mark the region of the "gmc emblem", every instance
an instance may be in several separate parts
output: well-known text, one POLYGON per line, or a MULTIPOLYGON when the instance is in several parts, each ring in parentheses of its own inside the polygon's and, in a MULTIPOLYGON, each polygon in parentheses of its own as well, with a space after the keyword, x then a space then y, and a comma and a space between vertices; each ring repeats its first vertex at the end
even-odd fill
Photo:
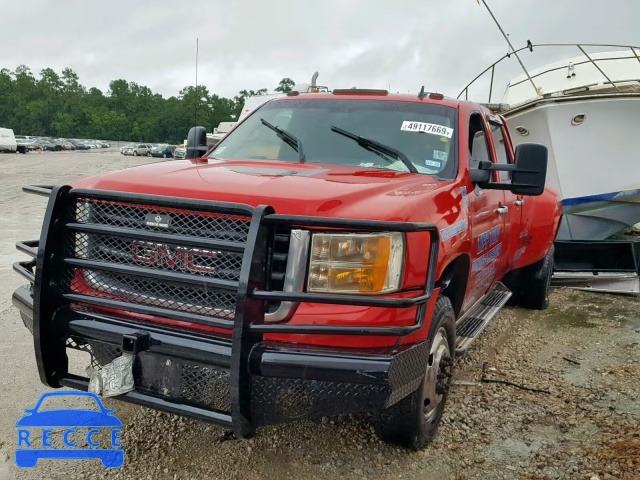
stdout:
POLYGON ((221 252, 213 251, 208 251, 195 248, 177 247, 171 247, 167 245, 144 242, 133 242, 133 260, 139 262, 159 267, 197 272, 213 273, 214 269, 202 261, 214 258, 221 252))

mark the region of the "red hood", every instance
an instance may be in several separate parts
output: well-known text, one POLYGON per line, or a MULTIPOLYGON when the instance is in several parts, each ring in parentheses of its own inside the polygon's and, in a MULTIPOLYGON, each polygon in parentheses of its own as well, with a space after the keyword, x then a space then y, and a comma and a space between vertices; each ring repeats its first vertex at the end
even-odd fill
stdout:
POLYGON ((265 204, 273 206, 277 213, 367 219, 415 221, 428 221, 437 210, 433 200, 438 190, 449 190, 452 183, 435 180, 431 176, 367 168, 318 164, 294 164, 278 162, 228 161, 197 165, 187 161, 173 161, 147 165, 84 179, 75 183, 74 187, 242 203, 254 206, 265 204))

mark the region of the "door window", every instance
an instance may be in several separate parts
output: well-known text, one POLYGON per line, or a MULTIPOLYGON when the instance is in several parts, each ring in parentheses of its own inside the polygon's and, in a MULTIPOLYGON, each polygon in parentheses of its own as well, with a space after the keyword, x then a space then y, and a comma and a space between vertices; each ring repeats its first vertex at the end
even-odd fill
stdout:
POLYGON ((470 118, 469 127, 469 168, 478 168, 479 162, 482 161, 492 161, 490 156, 485 132, 481 116, 475 112, 470 118))
MULTIPOLYGON (((493 140, 497 155, 497 164, 511 164, 510 157, 507 149, 507 145, 502 130, 501 125, 490 123, 493 140)), ((501 183, 511 183, 511 172, 501 171, 499 172, 501 183)))

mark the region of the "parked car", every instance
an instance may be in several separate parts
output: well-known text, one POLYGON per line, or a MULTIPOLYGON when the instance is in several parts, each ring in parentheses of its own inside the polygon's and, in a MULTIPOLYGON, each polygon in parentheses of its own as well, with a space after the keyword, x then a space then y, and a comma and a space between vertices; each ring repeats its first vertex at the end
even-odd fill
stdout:
POLYGON ((99 144, 101 148, 110 148, 111 146, 112 145, 108 142, 104 141, 98 141, 98 145, 99 144))
POLYGON ((17 145, 19 153, 25 153, 28 151, 38 150, 40 147, 36 143, 35 139, 28 139, 22 136, 21 138, 16 138, 17 145))
POLYGON ((154 157, 173 158, 173 152, 175 149, 175 147, 167 144, 159 144, 151 149, 151 155, 154 157))
POLYGON ((77 150, 89 150, 90 148, 90 146, 88 145, 83 141, 75 139, 71 139, 70 142, 75 146, 77 150))
POLYGON ((56 151, 62 151, 63 149, 63 143, 58 139, 52 139, 48 140, 53 146, 53 150, 56 151))
POLYGON ((150 144, 143 144, 139 143, 141 144, 135 144, 133 150, 133 154, 134 156, 138 156, 142 155, 151 156, 151 149, 154 147, 150 144))
POLYGON ((186 148, 183 146, 179 146, 177 147, 176 147, 173 153, 173 158, 176 159, 182 159, 186 158, 186 148))
POLYGON ((37 142, 40 148, 44 151, 55 151, 56 147, 50 140, 42 138, 38 138, 36 142, 37 142))
POLYGON ((133 155, 133 149, 137 146, 134 144, 128 144, 120 148, 120 153, 124 155, 133 155))

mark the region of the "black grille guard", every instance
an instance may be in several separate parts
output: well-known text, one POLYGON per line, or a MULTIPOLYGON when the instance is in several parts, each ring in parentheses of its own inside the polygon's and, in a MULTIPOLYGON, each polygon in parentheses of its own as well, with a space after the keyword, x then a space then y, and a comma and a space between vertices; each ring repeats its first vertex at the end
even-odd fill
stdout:
MULTIPOLYGON (((35 354, 42 382, 55 388, 63 385, 87 389, 83 379, 68 373, 65 349, 66 333, 56 314, 69 308, 71 304, 81 304, 137 313, 215 327, 228 330, 231 336, 230 380, 231 386, 231 414, 201 411, 203 416, 244 436, 253 429, 247 419, 245 396, 249 387, 240 372, 248 372, 250 352, 266 333, 384 336, 404 337, 421 329, 425 320, 426 304, 433 294, 440 238, 437 227, 429 223, 379 221, 276 214, 271 206, 252 207, 247 205, 161 196, 73 188, 69 186, 26 186, 23 191, 49 197, 39 241, 17 242, 16 248, 34 259, 15 263, 13 269, 33 284, 33 327, 35 354), (265 288, 270 250, 276 226, 359 232, 401 232, 405 234, 429 232, 430 246, 427 272, 424 285, 416 296, 399 298, 384 296, 331 294, 273 291, 265 288), (247 240, 242 249, 242 264, 238 281, 223 280, 170 271, 69 257, 61 240, 68 231, 89 232, 113 236, 124 235, 188 245, 197 248, 213 248, 223 251, 240 251, 238 244, 209 238, 187 237, 170 233, 150 232, 104 225, 75 223, 68 214, 72 202, 87 198, 117 202, 240 216, 250 218, 247 240), (79 267, 153 279, 203 285, 210 288, 237 292, 235 315, 232 320, 144 304, 126 302, 112 298, 90 296, 65 291, 57 280, 60 269, 79 267), (389 308, 417 308, 414 324, 405 326, 363 326, 270 324, 264 322, 265 304, 269 300, 389 308)), ((147 404, 158 406, 161 400, 148 399, 147 404)), ((141 396, 136 392, 130 392, 126 397, 141 396)), ((143 404, 143 400, 128 399, 143 404)))

